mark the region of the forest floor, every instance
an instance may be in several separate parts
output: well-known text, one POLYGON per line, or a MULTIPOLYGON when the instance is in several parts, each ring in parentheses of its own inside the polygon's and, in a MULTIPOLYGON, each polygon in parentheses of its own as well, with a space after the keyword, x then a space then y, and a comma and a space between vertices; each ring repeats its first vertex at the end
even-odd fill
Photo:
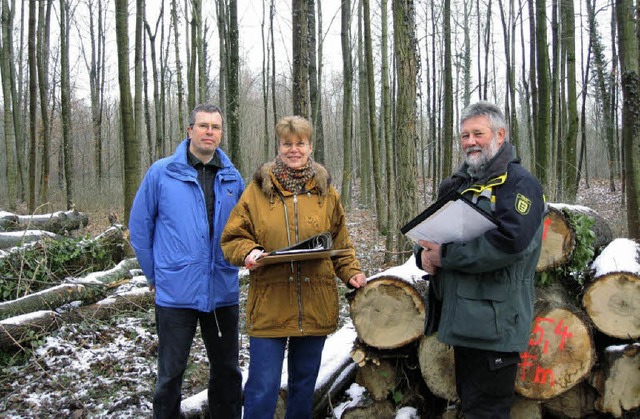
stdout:
MULTIPOLYGON (((8 418, 56 417, 128 418, 150 417, 156 366, 156 345, 153 309, 137 314, 127 313, 107 321, 65 325, 51 336, 38 342, 36 347, 18 355, 0 353, 0 416, 8 418)), ((384 270, 384 237, 378 233, 372 211, 355 202, 347 215, 348 229, 358 257, 366 274, 370 276, 384 270)), ((592 181, 589 188, 582 186, 576 203, 597 211, 610 225, 615 237, 625 237, 626 231, 625 211, 619 184, 616 192, 610 192, 607 181, 592 181)), ((191 353, 190 365, 185 375, 183 398, 201 392, 206 386, 208 375, 208 363, 201 339, 196 337, 191 353)), ((78 209, 89 214, 90 224, 81 234, 95 236, 109 227, 107 217, 112 208, 103 207, 95 210, 78 209)), ((241 368, 246 371, 248 364, 247 337, 242 333, 241 368)), ((342 317, 348 318, 347 302, 343 297, 342 317)), ((244 300, 246 294, 246 283, 241 293, 244 300)))

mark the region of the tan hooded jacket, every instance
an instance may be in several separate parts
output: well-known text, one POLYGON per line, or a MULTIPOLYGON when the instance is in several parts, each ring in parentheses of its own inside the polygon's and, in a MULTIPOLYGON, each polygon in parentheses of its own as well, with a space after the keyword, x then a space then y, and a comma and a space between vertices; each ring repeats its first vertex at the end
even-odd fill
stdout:
POLYGON ((313 163, 315 175, 306 185, 306 191, 296 195, 283 189, 272 173, 273 161, 261 166, 231 213, 222 235, 221 245, 226 259, 236 266, 243 266, 245 257, 255 248, 263 248, 267 252, 283 248, 320 233, 327 231, 331 233, 334 249, 351 249, 349 256, 268 265, 254 269, 250 274, 250 286, 246 309, 246 324, 249 335, 256 337, 318 336, 327 335, 336 331, 339 311, 336 275, 346 284, 353 275, 361 272, 346 226, 345 214, 337 190, 332 186, 329 173, 321 164, 313 163))

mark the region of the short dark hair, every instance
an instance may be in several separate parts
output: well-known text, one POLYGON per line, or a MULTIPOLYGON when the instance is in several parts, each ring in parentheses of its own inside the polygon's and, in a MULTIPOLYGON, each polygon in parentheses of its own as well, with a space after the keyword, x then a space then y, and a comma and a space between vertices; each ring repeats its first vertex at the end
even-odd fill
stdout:
POLYGON ((216 113, 220 114, 224 122, 224 117, 221 109, 219 106, 211 104, 197 104, 190 114, 189 119, 189 126, 191 127, 195 124, 196 114, 200 112, 209 113, 216 113))
POLYGON ((505 139, 507 139, 509 133, 507 124, 503 114, 499 107, 492 103, 484 101, 480 101, 473 104, 469 105, 461 112, 459 125, 461 129, 464 122, 472 118, 483 116, 487 117, 489 120, 490 127, 495 134, 499 129, 504 128, 505 130, 505 139))

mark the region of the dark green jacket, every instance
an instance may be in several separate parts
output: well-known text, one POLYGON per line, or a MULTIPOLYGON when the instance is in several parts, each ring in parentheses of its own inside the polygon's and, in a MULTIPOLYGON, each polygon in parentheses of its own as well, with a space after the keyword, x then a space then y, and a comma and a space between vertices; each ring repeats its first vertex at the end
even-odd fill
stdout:
MULTIPOLYGON (((442 264, 434 277, 430 277, 431 307, 426 333, 431 334, 437 330, 439 340, 449 345, 507 352, 521 352, 527 349, 533 315, 535 270, 540 255, 544 216, 546 208, 541 187, 538 181, 519 164, 511 144, 505 142, 497 154, 478 177, 473 178, 468 174, 466 163, 450 178, 443 181, 438 192, 440 196, 452 189, 457 190, 497 219, 499 226, 470 241, 442 244, 441 249, 442 264)), ((420 268, 421 262, 418 248, 416 258, 420 268)))

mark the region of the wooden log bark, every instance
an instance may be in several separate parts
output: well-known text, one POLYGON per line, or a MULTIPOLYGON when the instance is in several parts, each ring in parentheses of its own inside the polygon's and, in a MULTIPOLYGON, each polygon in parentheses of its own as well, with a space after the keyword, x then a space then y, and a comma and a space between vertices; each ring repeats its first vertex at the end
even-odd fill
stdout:
POLYGON ((44 310, 31 313, 25 314, 0 321, 0 350, 7 351, 21 348, 27 341, 36 340, 61 326, 62 322, 58 314, 49 310, 44 310))
POLYGON ((378 401, 386 399, 391 392, 395 389, 397 382, 396 368, 394 364, 388 360, 383 360, 377 364, 373 363, 367 363, 357 369, 355 381, 367 389, 370 397, 374 400, 378 401))
POLYGON ((588 377, 595 361, 595 351, 590 324, 585 314, 574 306, 561 285, 557 283, 551 286, 536 289, 537 295, 534 319, 528 349, 521 355, 516 384, 516 392, 525 397, 537 400, 546 400, 561 394, 588 377))
POLYGON ((7 213, 0 214, 0 231, 10 231, 23 230, 35 228, 59 234, 83 228, 88 225, 88 215, 75 210, 62 211, 46 214, 30 215, 26 216, 7 213))
POLYGON ((597 412, 595 409, 595 401, 597 397, 597 391, 585 380, 563 393, 557 396, 543 402, 544 410, 549 413, 558 418, 576 419, 596 416, 597 412))
POLYGON ((543 415, 542 406, 539 402, 521 397, 516 396, 516 397, 510 411, 510 415, 511 419, 542 419, 543 415))
POLYGON ((599 397, 594 404, 599 412, 610 414, 615 417, 622 417, 625 413, 637 418, 640 413, 640 343, 608 347, 602 357, 601 367, 593 374, 592 383, 599 393, 599 397))
POLYGON ((356 290, 350 302, 350 313, 359 339, 370 346, 382 349, 391 349, 401 347, 420 338, 423 334, 426 314, 428 282, 421 278, 426 273, 416 268, 413 255, 405 264, 387 270, 369 278, 366 286, 356 290))
POLYGON ((0 232, 0 249, 9 249, 18 246, 35 242, 41 240, 46 237, 47 238, 56 239, 58 236, 54 233, 41 230, 21 230, 23 231, 5 232, 0 232))
POLYGON ((418 357, 421 373, 427 386, 431 391, 436 396, 446 400, 453 401, 458 399, 455 381, 455 368, 453 347, 445 344, 438 340, 436 335, 422 336, 418 349, 418 357))
POLYGON ((132 258, 123 260, 113 268, 106 271, 94 272, 82 278, 74 279, 72 283, 62 284, 16 299, 0 303, 0 319, 45 309, 51 310, 73 301, 81 300, 88 301, 93 301, 107 294, 110 284, 125 279, 132 279, 131 270, 139 267, 136 259, 132 258))
POLYGON ((585 310, 598 330, 609 336, 622 339, 636 339, 640 337, 640 244, 630 239, 619 238, 609 243, 591 265, 593 272, 593 279, 589 284, 583 296, 582 303, 585 310))
POLYGON ((603 247, 611 241, 613 237, 611 229, 607 222, 594 210, 588 207, 555 203, 548 203, 549 212, 546 216, 544 222, 545 229, 543 235, 541 254, 537 266, 537 271, 545 271, 565 265, 570 261, 576 246, 576 241, 580 240, 573 226, 567 213, 577 216, 580 215, 592 217, 596 223, 591 228, 595 236, 595 241, 593 247, 597 252, 603 247))

